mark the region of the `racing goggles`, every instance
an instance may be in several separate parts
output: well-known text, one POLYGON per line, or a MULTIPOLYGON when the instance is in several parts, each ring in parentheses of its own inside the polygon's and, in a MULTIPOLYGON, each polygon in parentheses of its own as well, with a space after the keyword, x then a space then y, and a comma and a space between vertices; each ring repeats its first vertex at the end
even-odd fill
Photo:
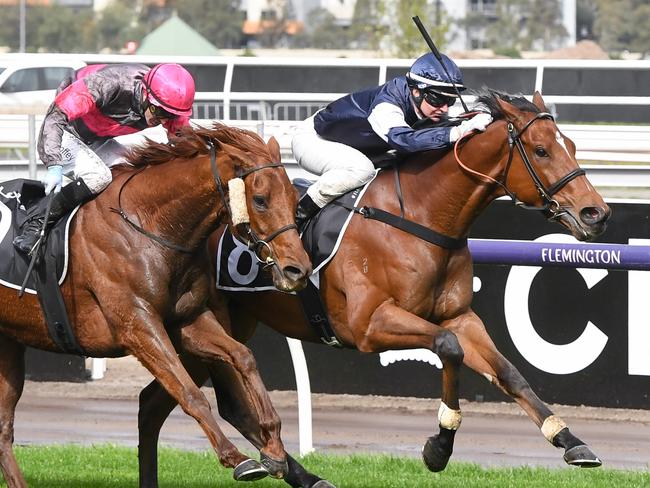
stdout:
POLYGON ((161 107, 150 103, 148 108, 150 112, 155 118, 159 119, 165 119, 169 120, 174 119, 178 116, 165 110, 161 107))
POLYGON ((430 105, 433 107, 440 107, 445 105, 450 106, 454 104, 456 100, 456 97, 444 95, 435 92, 429 91, 424 91, 422 94, 422 98, 430 105))

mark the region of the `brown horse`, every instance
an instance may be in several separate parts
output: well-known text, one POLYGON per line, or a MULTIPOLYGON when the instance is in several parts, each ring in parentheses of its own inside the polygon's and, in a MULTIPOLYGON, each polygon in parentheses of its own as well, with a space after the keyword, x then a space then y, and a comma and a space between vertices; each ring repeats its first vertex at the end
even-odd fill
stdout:
MULTIPOLYGON (((71 228, 69 273, 61 289, 78 344, 88 356, 103 357, 136 356, 187 414, 195 418, 205 432, 222 465, 233 468, 237 480, 257 479, 270 473, 281 477, 286 469, 285 453, 279 435, 279 423, 249 350, 226 334, 208 305, 209 281, 205 270, 207 237, 236 211, 248 213, 248 224, 243 218, 237 228, 242 238, 256 240, 259 257, 272 268, 275 285, 287 291, 303 287, 312 267, 299 239, 293 217, 297 197, 280 163, 279 146, 274 139, 267 144, 252 132, 216 125, 211 129, 187 129, 167 144, 148 143, 134 150, 129 159, 133 167, 116 170, 111 187, 80 209, 71 228), (227 439, 212 416, 209 404, 179 361, 174 343, 178 343, 197 357, 230 365, 236 380, 246 385, 247 397, 241 401, 260 418, 268 434, 264 439, 263 466, 243 454, 227 439), (231 183, 240 178, 239 202, 234 201, 231 183), (184 341, 186 334, 198 341, 184 341)), ((14 289, 0 287, 0 465, 9 488, 27 486, 12 451, 14 411, 24 385, 24 346, 53 351, 60 350, 49 336, 39 304, 34 294, 19 299, 14 289)))
MULTIPOLYGON (((481 320, 471 309, 473 266, 467 246, 449 250, 383 223, 354 216, 335 256, 320 272, 320 292, 336 336, 343 345, 367 353, 398 349, 427 348, 437 353, 443 363, 441 404, 438 417, 441 432, 427 440, 423 450, 424 462, 432 472, 444 469, 452 452, 455 433, 462 419, 458 398, 458 371, 463 362, 517 401, 553 445, 565 449, 564 458, 568 464, 595 467, 602 463, 539 398, 514 366, 497 351, 481 320)), ((493 199, 508 194, 519 205, 543 211, 547 217, 564 225, 578 240, 590 240, 604 231, 611 211, 576 164, 574 143, 560 132, 538 92, 531 103, 524 98, 484 90, 477 98, 496 120, 485 131, 459 143, 454 154, 420 153, 399 164, 405 217, 454 240, 465 239, 475 219, 493 199)), ((245 341, 252 335, 258 320, 287 336, 320 344, 320 336, 307 324, 296 296, 271 291, 228 293, 233 337, 245 341)), ((197 383, 211 377, 216 389, 220 414, 238 428, 253 444, 261 445, 263 425, 234 398, 228 369, 216 364, 207 367, 186 353, 182 360, 197 383)), ((154 382, 141 393, 140 420, 141 486, 156 487, 155 446, 159 430, 175 402, 154 382)), ((400 213, 393 171, 381 172, 364 194, 360 205, 382 209, 396 215, 400 213)), ((284 479, 293 486, 315 487, 332 486, 306 471, 289 456, 289 473, 284 479)), ((213 258, 219 231, 209 240, 213 258)))

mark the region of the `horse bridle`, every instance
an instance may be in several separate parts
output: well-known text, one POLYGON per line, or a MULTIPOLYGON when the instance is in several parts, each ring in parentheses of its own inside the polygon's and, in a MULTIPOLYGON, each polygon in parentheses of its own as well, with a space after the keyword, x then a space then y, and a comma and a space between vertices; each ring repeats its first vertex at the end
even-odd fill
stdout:
POLYGON ((570 172, 548 187, 545 186, 529 159, 521 138, 525 131, 538 120, 547 119, 556 121, 552 114, 545 112, 540 112, 527 122, 518 133, 513 122, 507 121, 509 152, 505 170, 500 181, 466 167, 458 157, 456 146, 455 153, 457 162, 465 169, 497 184, 501 187, 517 206, 529 210, 536 210, 545 213, 549 220, 556 220, 567 212, 553 196, 575 178, 586 174, 582 168, 577 168, 570 172), (507 177, 512 164, 515 148, 516 148, 526 169, 543 201, 543 206, 528 205, 518 199, 515 193, 507 187, 507 177))
MULTIPOLYGON (((258 234, 253 230, 249 223, 243 223, 235 226, 237 235, 232 235, 246 245, 253 253, 258 262, 267 267, 275 265, 274 253, 270 245, 271 241, 284 232, 298 228, 295 223, 286 225, 273 232, 264 239, 260 238, 258 234), (268 255, 263 259, 262 252, 266 248, 268 255), (242 234, 248 237, 246 239, 242 238, 242 234)), ((211 166, 216 185, 229 218, 232 222, 232 212, 225 194, 224 185, 220 177, 216 163, 216 153, 213 143, 207 142, 210 149, 211 166)), ((271 168, 282 167, 282 163, 278 162, 255 167, 242 171, 238 171, 234 177, 244 179, 249 175, 263 169, 271 168)))
MULTIPOLYGON (((258 261, 266 266, 271 266, 275 264, 274 254, 270 242, 285 231, 298 228, 295 223, 286 225, 275 231, 264 239, 260 238, 247 221, 236 226, 236 237, 252 251, 258 261), (263 259, 262 252, 266 248, 269 255, 263 259), (248 239, 242 239, 242 235, 246 235, 248 239)), ((142 172, 146 166, 129 176, 120 189, 118 196, 118 208, 110 208, 111 211, 117 213, 133 228, 142 234, 164 246, 177 251, 190 254, 194 253, 195 249, 182 246, 147 231, 128 217, 122 208, 121 199, 123 190, 133 177, 142 172)), ((216 161, 216 150, 214 145, 211 141, 207 141, 210 157, 211 169, 216 186, 226 211, 230 220, 232 220, 232 212, 226 194, 223 181, 220 176, 216 161)), ((282 167, 282 163, 271 163, 244 170, 238 170, 234 178, 243 178, 262 169, 282 167)))

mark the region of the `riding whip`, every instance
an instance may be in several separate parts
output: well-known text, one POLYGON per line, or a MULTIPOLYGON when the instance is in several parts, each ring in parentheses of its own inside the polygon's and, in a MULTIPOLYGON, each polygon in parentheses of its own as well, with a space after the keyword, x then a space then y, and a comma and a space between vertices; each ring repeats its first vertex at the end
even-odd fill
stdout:
POLYGON ((430 49, 434 56, 440 63, 446 76, 451 83, 456 92, 465 112, 469 112, 468 108, 464 101, 458 88, 452 78, 448 72, 441 55, 427 31, 417 15, 411 18, 416 25, 430 49))
POLYGON ((45 239, 46 229, 50 214, 54 194, 48 201, 46 206, 44 222, 40 232, 39 237, 30 252, 31 259, 24 279, 18 294, 19 298, 22 298, 28 281, 39 255, 40 248, 45 239))

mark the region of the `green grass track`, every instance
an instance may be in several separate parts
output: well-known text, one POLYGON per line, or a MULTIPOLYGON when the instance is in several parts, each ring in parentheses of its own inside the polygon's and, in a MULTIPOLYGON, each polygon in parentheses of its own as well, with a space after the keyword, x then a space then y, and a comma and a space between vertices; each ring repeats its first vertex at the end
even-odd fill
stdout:
MULTIPOLYGON (((620 487, 633 488, 650 487, 650 471, 637 472, 602 469, 582 469, 576 468, 550 469, 521 467, 517 468, 484 468, 477 465, 451 462, 444 472, 435 474, 429 472, 417 458, 378 455, 357 455, 349 456, 312 454, 302 459, 302 463, 309 470, 331 481, 339 488, 352 488, 445 487, 476 488, 533 487, 609 488, 620 487)), ((138 477, 136 449, 103 444, 90 447, 74 446, 34 446, 16 447, 17 458, 30 488, 120 488, 137 487, 138 477)), ((268 478, 254 483, 239 483, 232 480, 232 470, 221 469, 212 453, 183 451, 164 447, 160 452, 159 473, 160 487, 174 488, 179 487, 205 488, 242 486, 251 488, 288 487, 284 482, 268 478)))

